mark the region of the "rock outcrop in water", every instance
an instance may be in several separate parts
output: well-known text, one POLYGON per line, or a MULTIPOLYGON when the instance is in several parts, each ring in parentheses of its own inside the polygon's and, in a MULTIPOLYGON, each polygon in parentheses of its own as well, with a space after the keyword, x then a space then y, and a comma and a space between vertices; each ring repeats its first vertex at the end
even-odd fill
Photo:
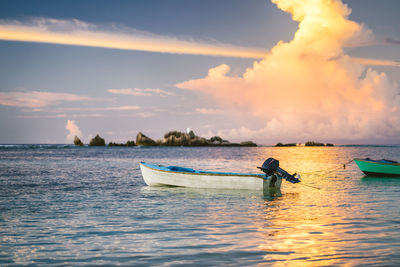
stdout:
POLYGON ((94 138, 92 138, 89 144, 89 146, 105 146, 105 140, 102 138, 97 134, 94 138))
POLYGON ((148 137, 141 132, 139 132, 136 137, 136 145, 141 146, 156 146, 157 144, 154 140, 148 137))
POLYGON ((74 145, 77 146, 83 146, 84 145, 80 138, 77 136, 75 136, 74 139, 74 145))

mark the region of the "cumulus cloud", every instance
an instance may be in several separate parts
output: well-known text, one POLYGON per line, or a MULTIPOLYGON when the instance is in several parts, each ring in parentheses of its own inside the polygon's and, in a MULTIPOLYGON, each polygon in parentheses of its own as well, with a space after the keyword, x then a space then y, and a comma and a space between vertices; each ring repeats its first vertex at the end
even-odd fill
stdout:
POLYGON ((0 92, 0 105, 20 107, 35 108, 40 108, 57 104, 64 101, 79 101, 90 100, 89 97, 72 94, 64 93, 58 93, 35 91, 27 91, 25 92, 0 92))
POLYGON ((108 92, 114 94, 126 95, 139 96, 149 96, 158 95, 164 97, 169 96, 173 96, 176 94, 157 88, 147 88, 143 89, 139 88, 128 88, 124 89, 109 89, 108 92))
POLYGON ((66 139, 68 142, 72 142, 73 141, 75 136, 81 136, 81 132, 79 128, 76 124, 74 120, 67 120, 67 123, 65 129, 69 132, 66 138, 66 139))
POLYGON ((291 14, 293 19, 299 23, 298 29, 290 42, 281 41, 274 46, 261 61, 255 61, 252 67, 247 69, 242 76, 228 76, 230 67, 224 64, 210 69, 204 78, 186 81, 175 85, 179 88, 199 91, 212 96, 219 103, 225 107, 233 107, 240 112, 247 112, 267 122, 256 130, 242 127, 223 132, 224 136, 239 138, 253 137, 265 140, 282 140, 306 138, 351 140, 375 138, 400 138, 400 87, 384 73, 379 73, 355 61, 342 50, 350 43, 361 43, 371 38, 372 33, 362 25, 348 19, 351 10, 339 0, 272 0, 280 9, 291 14))
POLYGON ((110 29, 104 28, 75 19, 71 20, 63 20, 47 18, 37 18, 30 21, 16 21, 4 20, 0 21, 0 39, 4 40, 47 43, 98 47, 129 50, 134 50, 165 53, 187 54, 217 56, 249 58, 259 58, 264 56, 265 50, 255 48, 243 47, 214 42, 198 41, 167 36, 158 35, 142 31, 113 26, 110 29))

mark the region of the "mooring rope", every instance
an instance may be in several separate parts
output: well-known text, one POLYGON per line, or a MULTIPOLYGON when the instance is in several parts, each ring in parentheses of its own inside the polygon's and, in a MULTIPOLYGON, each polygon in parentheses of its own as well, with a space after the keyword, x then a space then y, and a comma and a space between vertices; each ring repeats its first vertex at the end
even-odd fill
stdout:
POLYGON ((337 167, 335 167, 332 169, 327 170, 323 171, 317 171, 305 173, 300 173, 303 175, 310 175, 315 174, 321 172, 322 172, 321 175, 326 175, 330 173, 334 172, 340 169, 346 169, 346 165, 350 164, 355 159, 351 159, 353 160, 350 160, 342 165, 341 165, 337 167))
POLYGON ((319 190, 321 190, 321 188, 314 186, 306 184, 305 184, 301 181, 300 183, 296 183, 296 184, 308 187, 319 190))
MULTIPOLYGON (((343 164, 343 166, 332 168, 334 169, 327 170, 323 173, 320 175, 326 175, 328 174, 336 171, 343 168, 344 169, 346 169, 346 165, 350 164, 353 160, 353 159, 343 164)), ((319 190, 321 189, 321 188, 314 186, 306 184, 305 184, 302 182, 298 183, 297 184, 312 188, 319 190)), ((322 171, 313 171, 315 172, 303 173, 301 174, 303 175, 311 175, 322 171)))

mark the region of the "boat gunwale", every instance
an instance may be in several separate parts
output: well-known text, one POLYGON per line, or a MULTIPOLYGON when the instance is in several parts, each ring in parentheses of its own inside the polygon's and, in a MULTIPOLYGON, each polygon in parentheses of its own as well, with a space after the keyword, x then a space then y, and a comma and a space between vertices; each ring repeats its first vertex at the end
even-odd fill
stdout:
POLYGON ((227 176, 246 177, 253 177, 261 179, 266 179, 266 176, 262 174, 258 175, 254 174, 255 175, 249 174, 239 174, 219 173, 210 173, 206 172, 200 173, 191 172, 187 172, 181 171, 183 172, 172 171, 156 169, 149 166, 144 162, 140 162, 140 166, 141 165, 150 169, 153 170, 161 172, 169 173, 184 174, 196 175, 205 176, 227 176))
POLYGON ((396 166, 400 166, 400 163, 389 163, 381 162, 370 160, 364 159, 354 158, 354 161, 358 161, 367 163, 376 164, 392 165, 396 166))

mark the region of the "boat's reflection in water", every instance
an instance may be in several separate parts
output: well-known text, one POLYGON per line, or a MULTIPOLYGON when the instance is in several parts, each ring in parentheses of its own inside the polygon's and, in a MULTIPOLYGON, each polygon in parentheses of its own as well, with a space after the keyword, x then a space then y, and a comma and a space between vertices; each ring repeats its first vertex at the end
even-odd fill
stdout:
POLYGON ((188 197, 195 196, 200 198, 205 197, 216 198, 220 197, 239 198, 247 198, 258 199, 261 201, 272 201, 277 198, 282 196, 282 193, 280 189, 270 188, 264 190, 247 190, 225 189, 194 188, 183 187, 167 185, 162 186, 145 186, 141 188, 141 193, 146 196, 151 195, 161 197, 175 197, 179 196, 188 197))
POLYGON ((400 185, 400 176, 398 177, 385 177, 369 176, 365 176, 361 178, 361 182, 364 184, 369 185, 387 186, 396 185, 400 185))

